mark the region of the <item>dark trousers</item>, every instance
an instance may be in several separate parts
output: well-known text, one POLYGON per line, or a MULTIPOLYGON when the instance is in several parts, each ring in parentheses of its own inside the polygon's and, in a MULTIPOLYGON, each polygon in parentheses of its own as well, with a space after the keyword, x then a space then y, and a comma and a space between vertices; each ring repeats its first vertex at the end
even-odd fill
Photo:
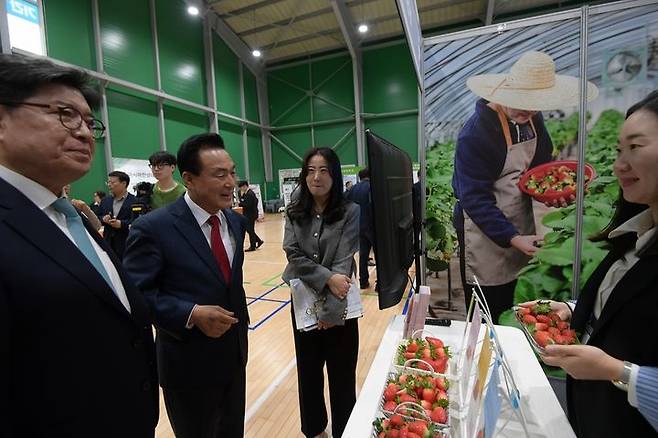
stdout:
MULTIPOLYGON (((497 323, 500 315, 505 311, 511 308, 513 304, 515 287, 517 280, 502 285, 492 286, 485 286, 481 285, 482 291, 491 312, 493 322, 497 323)), ((458 232, 459 253, 460 263, 460 272, 464 293, 466 310, 467 312, 472 298, 472 292, 475 288, 477 292, 477 287, 466 279, 465 268, 465 258, 464 254, 465 248, 464 237, 463 232, 458 232)))
POLYGON ((344 326, 336 326, 326 330, 314 330, 307 332, 300 332, 296 329, 293 310, 293 324, 297 369, 299 401, 302 433, 307 437, 313 437, 324 431, 328 423, 327 412, 324 396, 324 367, 326 363, 328 377, 331 412, 332 436, 338 438, 342 435, 356 400, 356 371, 359 342, 358 326, 357 319, 346 320, 344 326))
POLYGON ((244 434, 245 400, 245 368, 239 365, 238 372, 226 385, 218 387, 198 388, 181 390, 163 389, 163 393, 167 412, 174 433, 177 438, 242 438, 244 434))
POLYGON ((257 244, 261 242, 261 240, 255 231, 255 223, 257 219, 256 217, 252 218, 247 217, 247 225, 246 230, 249 236, 250 248, 255 249, 257 244))
POLYGON ((368 262, 371 248, 372 248, 372 237, 367 234, 362 232, 359 238, 359 278, 361 285, 369 282, 368 262))

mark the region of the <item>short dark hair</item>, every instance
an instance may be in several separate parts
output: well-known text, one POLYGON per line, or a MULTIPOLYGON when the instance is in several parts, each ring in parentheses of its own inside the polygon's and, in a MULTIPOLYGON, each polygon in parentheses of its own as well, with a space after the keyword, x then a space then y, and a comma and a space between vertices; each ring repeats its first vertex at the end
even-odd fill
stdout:
POLYGON ((311 148, 306 154, 305 154, 297 188, 294 190, 299 193, 296 198, 289 204, 286 214, 291 221, 300 223, 307 222, 311 217, 314 202, 306 181, 308 174, 308 164, 312 157, 316 155, 321 155, 327 161, 329 172, 333 182, 329 195, 329 200, 324 212, 324 219, 327 224, 333 223, 343 218, 345 211, 345 201, 342 189, 342 182, 343 178, 340 161, 336 153, 333 149, 327 147, 311 148))
POLYGON ((177 163, 176 157, 172 154, 164 151, 159 151, 154 153, 150 156, 148 160, 151 165, 162 165, 162 164, 175 166, 177 163))
POLYGON ((358 172, 358 175, 359 179, 369 178, 370 176, 370 172, 368 167, 365 167, 358 172))
POLYGON ((205 133, 192 136, 185 140, 181 145, 177 154, 178 168, 181 175, 185 172, 189 172, 195 175, 199 175, 201 168, 199 156, 199 151, 210 149, 225 149, 223 139, 219 134, 211 133, 205 133))
POLYGON ((249 182, 246 180, 241 180, 240 182, 239 180, 238 187, 240 187, 249 186, 249 182))
POLYGON ((102 191, 97 191, 93 194, 97 196, 101 199, 102 199, 106 196, 106 192, 102 191))
POLYGON ((90 108, 97 109, 100 103, 100 97, 96 88, 93 84, 91 76, 82 70, 58 65, 46 59, 16 54, 0 54, 0 99, 0 103, 11 109, 15 106, 5 102, 22 102, 37 93, 40 88, 52 84, 58 84, 77 89, 82 94, 90 108))
POLYGON ((126 183, 127 188, 130 182, 130 178, 129 175, 124 172, 120 171, 113 171, 108 174, 108 177, 114 177, 118 178, 120 182, 126 183))

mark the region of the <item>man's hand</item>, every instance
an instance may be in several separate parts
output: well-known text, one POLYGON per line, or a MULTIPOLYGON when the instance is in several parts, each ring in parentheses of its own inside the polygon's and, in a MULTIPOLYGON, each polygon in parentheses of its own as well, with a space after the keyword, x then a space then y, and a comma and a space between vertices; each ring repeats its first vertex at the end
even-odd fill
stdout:
POLYGON ((553 207, 557 208, 562 207, 562 208, 566 207, 574 202, 576 198, 574 194, 572 194, 567 198, 561 197, 555 200, 550 202, 546 202, 545 205, 548 207, 553 207))
POLYGON ((220 337, 234 324, 238 322, 233 313, 219 306, 213 305, 196 305, 193 310, 189 321, 200 330, 208 337, 216 338, 220 337))
POLYGON ((102 222, 106 224, 109 224, 112 219, 113 219, 111 215, 107 214, 102 217, 102 222))
POLYGON ((536 246, 536 243, 541 241, 542 237, 538 235, 517 235, 512 238, 510 242, 511 246, 517 249, 525 254, 529 256, 533 256, 536 252, 538 250, 538 246, 536 246))
MULTIPOLYGON (((572 314, 570 307, 566 303, 557 301, 549 300, 541 300, 543 302, 549 301, 551 310, 555 312, 559 316, 561 320, 566 321, 570 321, 572 314)), ((540 300, 531 301, 518 304, 519 306, 524 307, 530 307, 536 305, 540 300)))
POLYGON ((110 219, 108 223, 112 228, 119 229, 121 228, 121 221, 117 219, 110 219))
POLYGON ((616 380, 622 375, 624 366, 623 361, 614 358, 597 347, 586 345, 549 345, 545 347, 546 354, 541 357, 546 364, 562 367, 569 375, 576 379, 587 380, 616 380))
POLYGON ((351 279, 347 276, 342 274, 334 274, 328 279, 327 285, 330 289, 330 290, 337 298, 341 300, 345 298, 350 288, 351 283, 351 279))

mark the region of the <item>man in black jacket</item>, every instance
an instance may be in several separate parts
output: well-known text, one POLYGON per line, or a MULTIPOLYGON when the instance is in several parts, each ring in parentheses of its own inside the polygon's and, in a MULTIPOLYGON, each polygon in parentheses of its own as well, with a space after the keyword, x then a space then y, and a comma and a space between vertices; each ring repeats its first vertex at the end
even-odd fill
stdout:
POLYGON ((113 171, 108 174, 108 185, 110 192, 110 196, 106 196, 101 202, 100 207, 100 212, 101 220, 104 225, 103 237, 108 243, 118 258, 122 261, 130 225, 132 221, 132 205, 135 201, 136 197, 127 191, 130 182, 130 178, 126 173, 119 171, 113 171))
POLYGON ((247 221, 247 232, 249 235, 250 244, 249 248, 244 251, 249 252, 254 251, 261 246, 265 242, 255 233, 255 223, 258 217, 258 200, 254 192, 249 187, 248 181, 240 181, 238 185, 240 192, 240 199, 239 206, 243 208, 243 214, 247 221))

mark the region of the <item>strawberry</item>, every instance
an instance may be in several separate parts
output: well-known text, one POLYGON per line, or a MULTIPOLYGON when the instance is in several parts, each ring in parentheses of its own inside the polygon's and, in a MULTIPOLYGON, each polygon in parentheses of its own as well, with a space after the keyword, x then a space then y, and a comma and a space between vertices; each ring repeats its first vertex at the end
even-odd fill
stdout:
POLYGON ((388 433, 387 438, 398 438, 399 436, 399 430, 395 429, 392 429, 388 431, 388 433))
POLYGON ((399 388, 396 384, 391 382, 387 386, 384 391, 384 397, 385 401, 390 401, 394 400, 399 390, 399 388))
POLYGON ((557 321, 556 326, 560 331, 561 331, 565 330, 569 328, 569 323, 565 321, 557 321))
POLYGON ((446 372, 447 367, 448 359, 449 358, 445 357, 444 358, 436 360, 433 366, 434 372, 442 374, 446 372))
POLYGON ((432 357, 430 348, 426 348, 422 351, 422 355, 421 358, 425 360, 427 359, 431 359, 432 357))
POLYGON ((537 315, 536 318, 537 322, 542 323, 544 323, 548 325, 551 325, 552 321, 547 315, 537 315))
POLYGON ((386 432, 383 431, 378 434, 378 438, 385 438, 387 437, 386 432))
POLYGON ((432 405, 431 401, 421 400, 420 404, 424 410, 427 410, 432 408, 432 405))
POLYGON ((423 437, 415 433, 410 431, 407 435, 407 438, 421 438, 423 437))
POLYGON ((530 313, 530 309, 526 307, 520 307, 517 309, 517 313, 522 316, 523 316, 530 313))
POLYGON ((443 348, 444 346, 444 344, 442 340, 437 338, 431 337, 426 337, 426 339, 429 343, 433 345, 437 348, 443 348))
POLYGON ((416 402, 416 398, 414 397, 413 397, 405 392, 406 393, 402 393, 399 398, 400 399, 400 403, 409 402, 416 402))
POLYGON ((438 377, 434 378, 434 384, 438 389, 443 390, 447 390, 449 386, 448 382, 445 378, 441 377, 438 377))
POLYGON ((383 409, 384 410, 389 412, 393 412, 397 406, 396 402, 394 401, 388 401, 384 404, 383 409))
POLYGON ((411 352, 414 353, 419 350, 417 349, 419 348, 417 343, 413 342, 410 342, 406 349, 407 352, 411 352))
POLYGON ((523 316, 523 322, 526 324, 536 324, 537 322, 536 318, 533 316, 529 314, 527 314, 523 316))
POLYGON ((399 431, 398 437, 401 438, 408 438, 408 430, 405 426, 403 429, 402 427, 399 431))
POLYGON ((548 330, 547 330, 554 338, 556 335, 560 335, 561 333, 559 329, 555 327, 548 327, 548 330))
POLYGON ((404 424, 404 420, 401 415, 395 414, 389 418, 390 424, 391 427, 395 428, 399 428, 404 424))
POLYGON ((568 339, 564 337, 558 333, 557 335, 553 335, 553 340, 554 340, 556 344, 564 345, 568 343, 567 340, 568 339))
POLYGON ((409 424, 408 428, 410 433, 413 433, 418 435, 422 437, 428 429, 427 424, 423 421, 417 420, 409 424))
POLYGON ((405 359, 412 359, 416 357, 415 353, 411 352, 406 352, 403 354, 405 359))
POLYGON ((426 388, 422 389, 422 394, 421 399, 427 401, 431 403, 433 400, 434 402, 435 392, 433 389, 429 388, 426 388))
POLYGON ((401 374, 398 379, 399 383, 404 385, 406 382, 408 378, 409 377, 405 374, 401 374))
POLYGON ((553 344, 554 342, 550 335, 551 334, 546 331, 536 331, 533 336, 535 340, 541 347, 545 347, 549 344, 553 344))
POLYGON ((436 423, 446 424, 447 422, 447 413, 445 409, 441 407, 436 407, 432 412, 430 416, 431 420, 436 423))
POLYGON ((538 321, 535 325, 535 331, 547 331, 548 327, 548 324, 539 322, 538 321))
POLYGON ((437 401, 442 400, 448 400, 448 397, 446 391, 442 390, 440 390, 437 392, 436 399, 437 401))
POLYGON ((561 321, 561 319, 557 313, 553 311, 552 311, 547 315, 552 321, 556 322, 561 321))

